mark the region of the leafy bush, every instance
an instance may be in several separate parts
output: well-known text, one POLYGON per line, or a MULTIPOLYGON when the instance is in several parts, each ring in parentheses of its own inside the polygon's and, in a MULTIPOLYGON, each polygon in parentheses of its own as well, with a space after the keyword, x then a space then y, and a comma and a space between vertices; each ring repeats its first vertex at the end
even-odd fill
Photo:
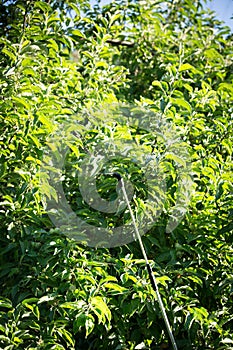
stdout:
MULTIPOLYGON (((147 253, 154 266, 154 270, 179 349, 233 349, 232 326, 232 294, 233 290, 232 259, 232 192, 232 105, 233 99, 232 76, 232 34, 210 13, 204 12, 200 1, 183 0, 178 2, 162 1, 115 1, 101 8, 98 3, 92 8, 87 1, 26 1, 14 0, 1 3, 0 39, 1 51, 1 132, 0 175, 1 180, 0 323, 0 346, 4 349, 169 349, 168 339, 156 298, 149 281, 137 242, 114 248, 90 248, 66 237, 52 222, 47 214, 46 201, 55 196, 54 190, 46 181, 39 183, 46 139, 75 115, 78 122, 87 110, 97 109, 104 104, 118 103, 137 106, 163 116, 176 126, 183 143, 190 152, 195 189, 187 213, 182 221, 171 234, 166 232, 169 210, 175 205, 178 180, 175 172, 174 159, 170 159, 167 181, 167 199, 163 213, 143 238, 147 253)), ((94 123, 89 130, 77 125, 78 137, 67 138, 65 142, 70 151, 67 159, 64 189, 74 209, 81 216, 92 215, 92 219, 107 225, 117 225, 130 219, 126 210, 119 215, 101 215, 83 203, 74 173, 77 165, 98 140, 109 140, 114 133, 115 140, 129 134, 138 141, 144 152, 162 151, 164 146, 154 142, 154 133, 99 119, 101 123, 94 123)), ((142 210, 147 193, 142 169, 128 160, 116 159, 135 186, 137 195, 132 201, 135 211, 142 210)), ((116 196, 114 180, 103 175, 96 182, 102 197, 110 200, 116 196)))

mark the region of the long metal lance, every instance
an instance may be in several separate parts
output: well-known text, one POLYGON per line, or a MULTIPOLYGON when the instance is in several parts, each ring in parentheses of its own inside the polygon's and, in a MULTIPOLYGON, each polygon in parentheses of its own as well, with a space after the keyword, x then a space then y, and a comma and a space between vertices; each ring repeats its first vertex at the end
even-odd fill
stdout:
POLYGON ((158 287, 156 280, 154 276, 152 268, 147 257, 146 253, 137 225, 134 215, 129 202, 124 183, 122 176, 118 173, 113 173, 112 176, 116 178, 119 182, 121 186, 122 191, 128 208, 132 219, 133 224, 137 239, 138 239, 143 256, 146 263, 147 268, 151 284, 156 294, 158 301, 162 314, 170 339, 174 350, 178 350, 175 339, 173 335, 171 327, 164 307, 160 293, 158 287))

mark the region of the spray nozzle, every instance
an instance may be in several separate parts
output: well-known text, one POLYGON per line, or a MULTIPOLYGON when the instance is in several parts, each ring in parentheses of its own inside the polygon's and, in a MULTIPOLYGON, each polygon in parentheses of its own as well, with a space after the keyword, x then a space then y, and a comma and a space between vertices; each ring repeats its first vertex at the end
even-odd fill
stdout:
POLYGON ((113 177, 117 179, 119 181, 121 181, 122 177, 119 173, 115 172, 104 172, 104 175, 108 175, 113 177))

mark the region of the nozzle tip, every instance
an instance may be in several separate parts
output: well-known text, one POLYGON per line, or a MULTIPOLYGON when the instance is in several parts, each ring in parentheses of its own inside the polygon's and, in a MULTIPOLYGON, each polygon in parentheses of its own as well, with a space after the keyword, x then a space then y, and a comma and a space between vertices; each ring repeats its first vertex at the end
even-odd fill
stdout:
POLYGON ((119 181, 123 178, 122 177, 119 173, 114 172, 113 174, 112 172, 112 176, 116 178, 117 178, 118 182, 119 181))

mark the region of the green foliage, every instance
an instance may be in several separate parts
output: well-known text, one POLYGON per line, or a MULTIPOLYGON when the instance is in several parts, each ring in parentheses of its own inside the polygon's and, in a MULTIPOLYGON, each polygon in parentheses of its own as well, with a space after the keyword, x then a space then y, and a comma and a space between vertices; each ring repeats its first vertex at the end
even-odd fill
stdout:
MULTIPOLYGON (((169 348, 165 329, 154 291, 151 287, 137 242, 111 249, 91 249, 69 239, 53 226, 45 210, 47 198, 56 198, 56 193, 46 180, 40 184, 43 151, 47 139, 75 115, 78 122, 86 111, 97 109, 104 104, 123 103, 136 105, 161 115, 176 126, 183 144, 190 152, 195 188, 187 215, 172 233, 166 233, 168 214, 175 204, 178 185, 175 163, 183 162, 174 154, 166 155, 167 197, 163 213, 143 239, 149 259, 153 261, 155 274, 179 349, 208 349, 233 350, 232 325, 233 261, 232 257, 233 201, 232 168, 232 108, 233 104, 232 71, 232 34, 210 13, 204 12, 200 1, 115 1, 101 8, 97 2, 93 9, 86 0, 72 1, 30 1, 10 0, 0 4, 0 80, 1 86, 0 113, 1 122, 0 157, 0 229, 0 348, 5 349, 158 349, 169 348)), ((162 140, 155 143, 154 133, 101 119, 100 123, 95 120, 89 129, 79 125, 76 130, 78 136, 67 138, 65 143, 70 150, 66 160, 66 180, 64 187, 72 207, 80 217, 89 217, 95 225, 114 226, 130 220, 127 211, 102 215, 82 201, 75 174, 78 164, 89 151, 96 148, 99 142, 132 139, 140 145, 143 153, 166 153, 162 140)), ((127 159, 115 159, 114 166, 125 172, 134 185, 136 195, 132 201, 134 211, 140 216, 144 209, 148 189, 143 181, 143 169, 127 159)), ((97 180, 97 188, 103 199, 111 200, 116 198, 115 180, 102 174, 97 180)))

